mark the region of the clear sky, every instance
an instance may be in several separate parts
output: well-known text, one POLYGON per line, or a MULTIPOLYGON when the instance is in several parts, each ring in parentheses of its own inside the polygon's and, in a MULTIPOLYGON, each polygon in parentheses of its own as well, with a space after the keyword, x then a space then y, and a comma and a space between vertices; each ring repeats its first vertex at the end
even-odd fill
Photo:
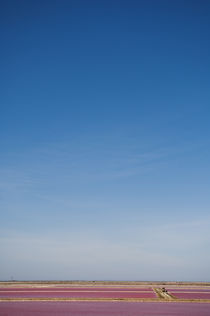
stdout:
POLYGON ((0 2, 0 36, 1 40, 0 59, 0 211, 0 279, 26 279, 141 280, 181 280, 210 281, 210 55, 210 2, 203 0, 192 1, 184 0, 169 1, 159 0, 101 0, 47 1, 9 0, 0 2))

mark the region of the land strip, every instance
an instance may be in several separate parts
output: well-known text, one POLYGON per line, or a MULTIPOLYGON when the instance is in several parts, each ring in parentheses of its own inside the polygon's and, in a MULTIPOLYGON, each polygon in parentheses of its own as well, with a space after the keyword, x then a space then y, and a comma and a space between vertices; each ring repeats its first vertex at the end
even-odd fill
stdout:
POLYGON ((197 303, 210 303, 210 299, 205 297, 185 298, 175 296, 178 290, 182 291, 193 289, 194 294, 199 293, 199 291, 210 291, 210 283, 183 283, 180 285, 173 281, 173 285, 177 290, 171 293, 172 287, 172 282, 167 283, 135 282, 66 282, 20 282, 0 282, 0 303, 7 302, 57 302, 126 302, 165 302, 172 303, 170 302, 197 303), (167 290, 168 284, 170 291, 167 290), (94 295, 89 295, 91 293, 94 295))
POLYGON ((40 301, 47 302, 76 302, 127 302, 154 302, 159 303, 157 302, 164 303, 173 303, 177 302, 186 303, 210 303, 210 300, 206 299, 171 299, 169 300, 157 298, 137 298, 139 299, 133 298, 82 298, 43 298, 45 297, 38 298, 34 297, 36 298, 0 298, 0 303, 3 302, 42 302, 40 301))

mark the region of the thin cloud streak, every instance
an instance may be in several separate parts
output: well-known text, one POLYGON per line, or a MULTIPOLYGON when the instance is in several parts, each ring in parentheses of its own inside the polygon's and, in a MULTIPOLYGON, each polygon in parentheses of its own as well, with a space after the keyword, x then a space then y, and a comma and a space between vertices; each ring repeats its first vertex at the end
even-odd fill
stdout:
POLYGON ((130 177, 152 172, 160 168, 164 168, 164 164, 167 158, 172 158, 178 156, 187 151, 192 151, 192 146, 158 148, 148 152, 139 152, 138 148, 135 151, 129 148, 129 143, 126 148, 120 153, 116 148, 111 150, 112 154, 110 156, 108 148, 98 153, 96 147, 91 150, 77 148, 73 150, 70 145, 62 143, 38 148, 24 152, 18 154, 14 153, 13 158, 14 162, 12 167, 6 166, 0 169, 0 187, 4 190, 29 190, 37 187, 41 184, 47 183, 49 179, 55 177, 60 181, 73 181, 76 179, 84 179, 84 181, 96 181, 111 180, 130 177), (94 160, 97 155, 97 161, 94 160))

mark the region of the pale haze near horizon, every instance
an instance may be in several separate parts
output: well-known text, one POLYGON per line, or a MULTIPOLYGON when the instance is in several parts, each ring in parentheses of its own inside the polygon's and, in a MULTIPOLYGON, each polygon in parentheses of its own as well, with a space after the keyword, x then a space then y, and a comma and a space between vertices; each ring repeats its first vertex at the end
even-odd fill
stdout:
POLYGON ((0 59, 2 72, 1 79, 2 92, 0 96, 0 209, 1 213, 0 230, 0 280, 147 280, 210 281, 210 215, 209 211, 210 201, 210 140, 209 107, 210 61, 209 57, 210 5, 208 1, 92 1, 12 1, 1 3, 1 46, 0 59))

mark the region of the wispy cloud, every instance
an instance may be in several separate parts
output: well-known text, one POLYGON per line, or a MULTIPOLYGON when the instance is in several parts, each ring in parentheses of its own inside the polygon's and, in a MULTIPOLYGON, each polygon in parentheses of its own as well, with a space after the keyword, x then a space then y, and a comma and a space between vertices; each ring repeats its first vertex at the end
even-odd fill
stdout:
POLYGON ((167 159, 181 154, 187 150, 185 146, 181 148, 173 147, 161 147, 148 150, 141 148, 135 148, 129 143, 119 148, 115 148, 115 144, 107 144, 102 148, 98 148, 98 144, 93 142, 89 145, 81 144, 71 143, 66 143, 46 144, 42 147, 35 148, 19 153, 15 152, 10 158, 10 165, 4 164, 0 169, 0 183, 1 189, 10 190, 20 190, 29 189, 51 181, 54 177, 57 181, 65 183, 69 181, 75 181, 75 179, 87 181, 113 180, 119 178, 125 178, 135 176, 141 174, 150 173, 158 168, 162 168, 167 159))

